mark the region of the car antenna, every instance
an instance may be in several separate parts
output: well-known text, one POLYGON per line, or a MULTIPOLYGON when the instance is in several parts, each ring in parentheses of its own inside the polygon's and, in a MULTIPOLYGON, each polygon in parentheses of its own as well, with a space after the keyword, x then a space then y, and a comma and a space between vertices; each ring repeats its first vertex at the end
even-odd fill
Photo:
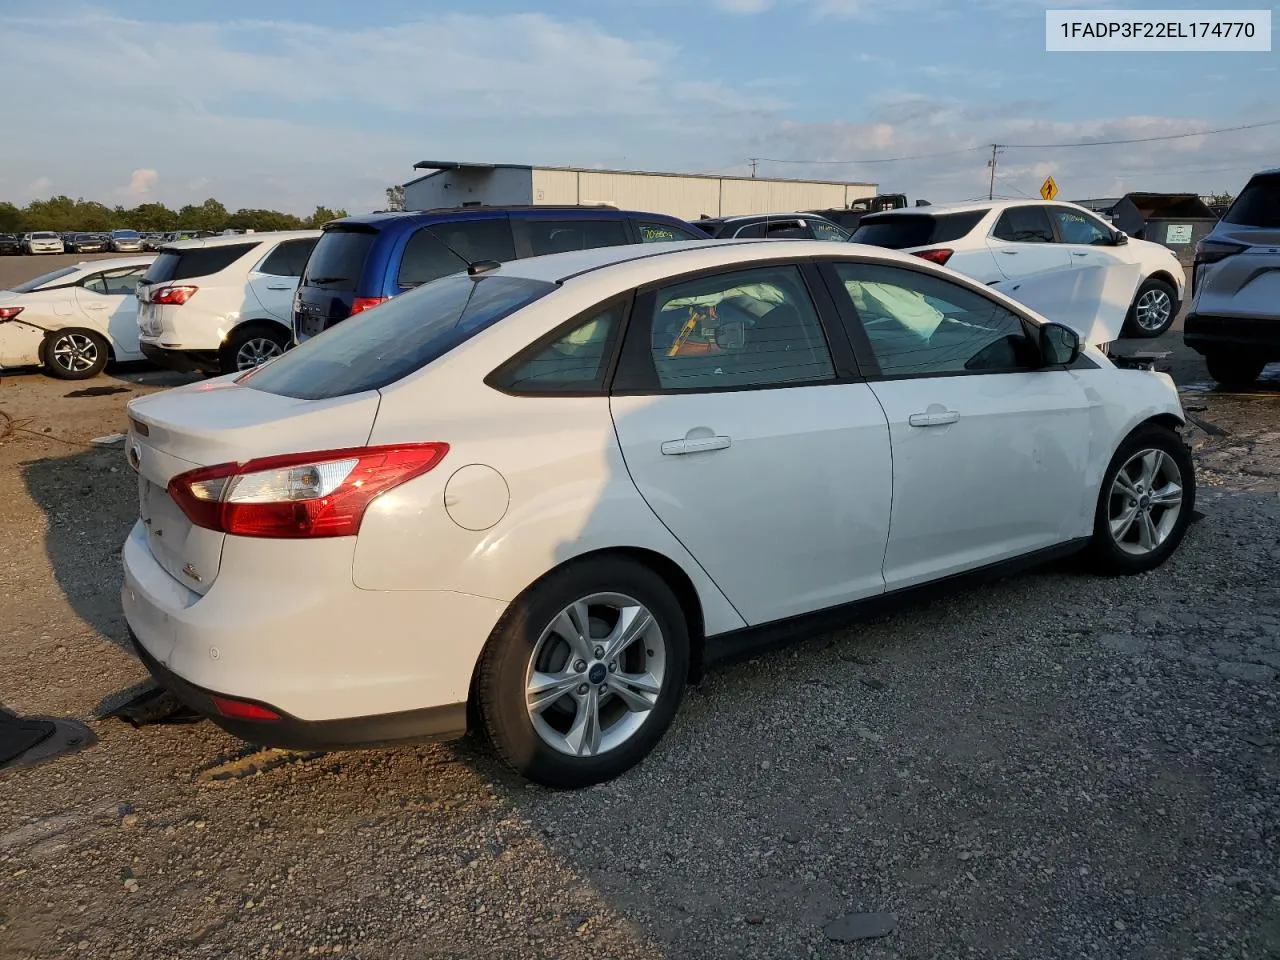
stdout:
POLYGON ((489 259, 491 260, 480 260, 468 264, 467 271, 468 276, 473 279, 478 279, 500 268, 502 264, 498 261, 489 259))

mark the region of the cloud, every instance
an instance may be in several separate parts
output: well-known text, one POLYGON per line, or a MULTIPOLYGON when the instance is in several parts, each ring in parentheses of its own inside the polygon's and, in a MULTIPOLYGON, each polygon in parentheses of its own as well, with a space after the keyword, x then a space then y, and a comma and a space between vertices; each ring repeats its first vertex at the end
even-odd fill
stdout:
POLYGON ((771 0, 713 0, 713 5, 718 9, 733 14, 742 14, 746 15, 757 14, 769 9, 772 5, 771 0))
POLYGON ((148 196, 159 179, 158 171, 151 168, 142 168, 133 170, 128 186, 124 188, 123 193, 127 196, 136 200, 140 200, 148 196))

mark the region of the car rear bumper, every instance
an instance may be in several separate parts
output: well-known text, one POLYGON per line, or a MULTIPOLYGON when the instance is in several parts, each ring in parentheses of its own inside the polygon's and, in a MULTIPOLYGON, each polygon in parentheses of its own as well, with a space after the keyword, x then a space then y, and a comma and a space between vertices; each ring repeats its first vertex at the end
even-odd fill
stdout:
POLYGON ((181 372, 221 373, 221 362, 217 351, 189 351, 162 347, 142 340, 138 345, 144 357, 154 363, 181 372))
POLYGON ((204 596, 194 592, 168 574, 153 557, 140 521, 124 544, 122 607, 140 656, 157 679, 190 706, 234 734, 260 745, 317 748, 368 746, 456 736, 466 732, 465 709, 477 657, 507 605, 499 601, 447 591, 368 591, 351 582, 354 538, 276 541, 226 537, 219 573, 204 596), (266 706, 283 718, 279 721, 249 721, 221 716, 211 698, 216 695, 266 706))
POLYGON ((1235 348, 1262 352, 1266 356, 1280 358, 1280 314, 1273 318, 1251 318, 1229 317, 1190 313, 1184 321, 1184 343, 1201 354, 1235 348))

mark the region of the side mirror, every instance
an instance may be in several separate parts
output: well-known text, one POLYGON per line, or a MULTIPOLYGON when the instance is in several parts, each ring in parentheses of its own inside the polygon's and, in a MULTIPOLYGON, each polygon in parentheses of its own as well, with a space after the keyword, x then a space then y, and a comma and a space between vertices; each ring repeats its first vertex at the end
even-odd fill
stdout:
POLYGON ((1069 366, 1081 355, 1081 341, 1079 336, 1073 329, 1057 323, 1047 323, 1040 328, 1039 345, 1042 360, 1045 366, 1069 366))
POLYGON ((1129 239, 1128 234, 1121 230, 1116 230, 1113 235, 1113 243, 1118 246, 1127 244, 1129 239))

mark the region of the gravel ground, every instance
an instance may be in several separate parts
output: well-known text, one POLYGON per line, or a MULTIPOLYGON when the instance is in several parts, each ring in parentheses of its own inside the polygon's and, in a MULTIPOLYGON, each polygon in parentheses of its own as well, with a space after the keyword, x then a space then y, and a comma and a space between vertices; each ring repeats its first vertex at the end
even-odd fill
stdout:
POLYGON ((117 552, 135 512, 133 481, 119 450, 86 443, 120 427, 127 398, 177 381, 170 374, 135 372, 71 386, 29 374, 0 380, 0 405, 18 429, 0 442, 0 702, 18 711, 86 719, 101 739, 96 747, 42 766, 0 774, 0 958, 248 957, 439 958, 449 957, 1242 958, 1280 957, 1280 377, 1247 395, 1189 392, 1204 514, 1172 561, 1153 575, 1100 580, 1068 564, 997 583, 713 674, 690 694, 670 733, 647 763, 615 782, 574 794, 524 786, 473 742, 369 753, 295 754, 255 751, 206 723, 142 728, 90 719, 99 701, 145 675, 123 646, 117 552), (893 928, 881 939, 842 944, 831 921, 868 912, 893 928), (79 395, 86 385, 120 393, 79 395))

